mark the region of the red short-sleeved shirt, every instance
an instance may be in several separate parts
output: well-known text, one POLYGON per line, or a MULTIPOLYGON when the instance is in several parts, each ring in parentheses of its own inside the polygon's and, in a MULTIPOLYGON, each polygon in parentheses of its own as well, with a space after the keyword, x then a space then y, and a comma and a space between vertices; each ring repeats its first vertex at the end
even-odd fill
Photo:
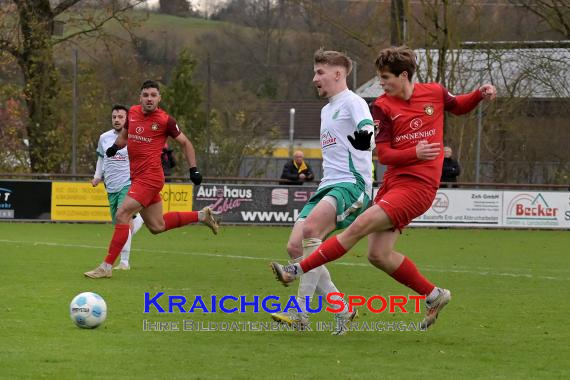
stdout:
POLYGON ((127 122, 125 126, 128 132, 128 150, 130 165, 131 178, 133 182, 137 182, 161 189, 164 183, 164 176, 161 162, 161 158, 162 149, 168 136, 176 138, 181 132, 175 119, 169 116, 166 112, 159 108, 148 114, 143 113, 141 105, 137 105, 130 108, 127 122))

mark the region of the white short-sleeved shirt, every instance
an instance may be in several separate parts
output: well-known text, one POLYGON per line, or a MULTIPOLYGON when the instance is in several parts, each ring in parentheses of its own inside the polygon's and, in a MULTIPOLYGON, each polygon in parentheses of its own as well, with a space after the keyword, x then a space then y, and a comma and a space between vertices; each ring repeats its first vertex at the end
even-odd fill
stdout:
POLYGON ((330 98, 328 103, 321 111, 321 123, 320 138, 323 160, 323 176, 318 189, 338 183, 343 182, 355 183, 363 182, 367 194, 371 197, 372 191, 372 152, 358 150, 353 147, 347 139, 348 134, 353 136, 354 132, 361 129, 367 125, 374 126, 368 104, 360 96, 347 89, 342 92, 330 98))
POLYGON ((128 155, 127 146, 117 152, 114 157, 107 157, 105 153, 107 149, 115 143, 118 133, 113 129, 102 134, 99 139, 97 150, 97 155, 103 159, 103 177, 106 187, 107 193, 115 193, 120 191, 124 187, 131 184, 130 175, 130 165, 128 155))

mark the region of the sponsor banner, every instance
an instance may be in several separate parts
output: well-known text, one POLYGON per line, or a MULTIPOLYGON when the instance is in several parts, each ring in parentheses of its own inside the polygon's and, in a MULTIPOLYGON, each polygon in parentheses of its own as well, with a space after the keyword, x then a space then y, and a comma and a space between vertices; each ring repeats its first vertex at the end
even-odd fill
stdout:
MULTIPOLYGON (((89 182, 52 182, 51 215, 51 219, 59 221, 97 221, 110 222, 111 218, 107 194, 103 185, 93 187, 89 182)), ((176 211, 192 211, 192 185, 182 184, 166 184, 160 194, 163 202, 163 212, 176 211)))
POLYGON ((193 185, 187 184, 166 183, 164 186, 160 194, 163 202, 163 212, 177 211, 182 212, 193 211, 193 185))
POLYGON ((214 211, 220 213, 224 223, 235 224, 291 225, 294 223, 302 208, 317 188, 313 186, 280 186, 246 185, 205 184, 194 189, 194 200, 196 210, 207 206, 211 207, 214 211))
POLYGON ((502 191, 489 190, 439 189, 431 207, 423 215, 413 220, 412 226, 427 225, 454 226, 498 227, 502 222, 501 218, 502 206, 502 191))
POLYGON ((50 219, 50 209, 51 183, 48 181, 0 181, 0 220, 7 219, 50 219))
POLYGON ((109 210, 109 205, 105 188, 101 185, 94 187, 89 182, 52 182, 51 217, 52 220, 61 221, 111 221, 109 210))
POLYGON ((538 228, 570 228, 570 193, 554 192, 510 191, 504 191, 503 210, 503 227, 538 228))

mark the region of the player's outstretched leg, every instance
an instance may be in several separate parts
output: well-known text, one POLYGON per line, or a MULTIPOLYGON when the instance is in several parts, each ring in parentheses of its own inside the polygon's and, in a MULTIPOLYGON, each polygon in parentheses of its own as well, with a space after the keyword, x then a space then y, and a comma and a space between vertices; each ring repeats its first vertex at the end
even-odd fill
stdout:
POLYGON ((448 304, 451 299, 451 293, 449 290, 441 288, 436 288, 433 290, 437 293, 432 297, 428 296, 426 299, 426 311, 425 316, 421 324, 422 328, 426 329, 435 323, 438 317, 440 311, 448 304))
POLYGON ((273 272, 277 280, 287 287, 298 277, 302 274, 302 270, 300 268, 299 264, 294 264, 282 265, 276 262, 272 262, 270 265, 273 272))
POLYGON ((212 209, 208 207, 205 207, 199 212, 203 214, 200 217, 201 222, 205 225, 209 227, 215 235, 217 235, 219 228, 220 221, 215 218, 215 215, 212 209))

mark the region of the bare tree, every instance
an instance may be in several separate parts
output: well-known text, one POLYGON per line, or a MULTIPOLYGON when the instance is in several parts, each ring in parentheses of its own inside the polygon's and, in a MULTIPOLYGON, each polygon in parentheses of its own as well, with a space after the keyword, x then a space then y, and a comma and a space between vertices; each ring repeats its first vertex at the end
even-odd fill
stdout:
POLYGON ((76 4, 80 6, 81 0, 62 0, 56 3, 48 0, 14 0, 1 5, 3 17, 0 18, 0 51, 5 52, 14 57, 21 71, 24 87, 24 95, 29 118, 26 128, 29 141, 29 151, 31 171, 58 171, 63 158, 58 148, 65 137, 57 130, 63 119, 61 111, 56 108, 54 100, 58 97, 60 89, 58 74, 54 60, 54 45, 75 41, 79 38, 100 38, 105 35, 103 26, 113 19, 128 30, 131 20, 126 12, 143 1, 100 1, 97 8, 85 8, 72 10, 76 4), (64 20, 74 28, 61 37, 54 37, 64 20))
POLYGON ((509 0, 512 4, 523 7, 525 9, 529 12, 535 15, 549 26, 549 28, 559 33, 567 39, 570 39, 570 2, 567 0, 509 0))

